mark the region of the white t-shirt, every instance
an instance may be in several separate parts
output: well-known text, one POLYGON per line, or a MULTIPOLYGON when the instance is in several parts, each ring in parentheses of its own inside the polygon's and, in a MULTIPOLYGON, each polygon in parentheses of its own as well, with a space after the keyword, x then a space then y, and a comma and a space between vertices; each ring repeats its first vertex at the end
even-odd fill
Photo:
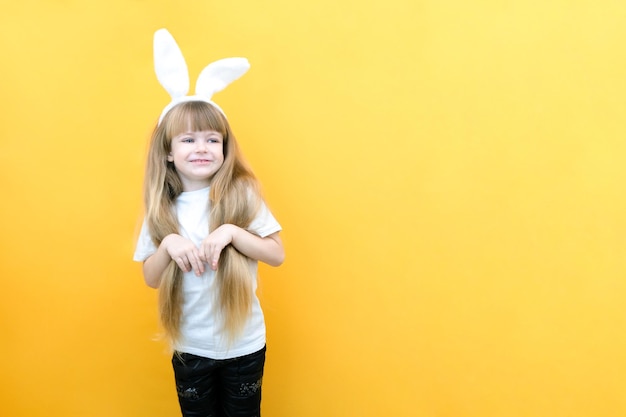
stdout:
MULTIPOLYGON (((199 277, 192 271, 183 274, 183 303, 181 329, 182 339, 173 349, 182 352, 214 359, 228 359, 253 353, 263 348, 266 342, 264 316, 256 293, 258 261, 250 260, 250 268, 254 281, 253 286, 254 294, 251 313, 241 335, 229 345, 226 335, 222 329, 222 320, 217 316, 219 311, 216 298, 217 291, 214 271, 207 266, 203 275, 199 277)), ((180 234, 189 239, 198 247, 209 231, 208 220, 209 187, 200 190, 182 193, 176 200, 176 211, 180 227, 180 234)), ((258 213, 248 229, 252 233, 265 237, 282 229, 264 203, 263 203, 258 213)), ((151 239, 145 219, 144 220, 133 259, 140 262, 144 261, 157 250, 151 239)))

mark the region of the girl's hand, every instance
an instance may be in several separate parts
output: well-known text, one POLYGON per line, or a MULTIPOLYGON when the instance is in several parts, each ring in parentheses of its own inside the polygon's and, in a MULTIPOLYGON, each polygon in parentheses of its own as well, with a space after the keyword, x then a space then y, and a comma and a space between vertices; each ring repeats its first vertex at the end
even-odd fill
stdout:
POLYGON ((192 241, 177 234, 170 234, 164 238, 161 244, 164 245, 166 250, 169 255, 184 272, 189 272, 193 270, 197 276, 201 276, 204 271, 204 266, 200 258, 198 250, 192 241))
POLYGON ((210 265, 211 269, 216 270, 218 265, 218 261, 223 248, 232 243, 237 227, 228 223, 220 226, 208 235, 203 241, 200 248, 200 259, 210 265))

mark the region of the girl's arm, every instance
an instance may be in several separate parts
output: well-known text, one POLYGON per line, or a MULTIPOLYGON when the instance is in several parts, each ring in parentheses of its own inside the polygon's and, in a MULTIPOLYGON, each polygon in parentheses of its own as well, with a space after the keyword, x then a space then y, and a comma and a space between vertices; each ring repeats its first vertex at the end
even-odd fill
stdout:
POLYGON ((213 231, 209 235, 202 243, 200 250, 200 260, 209 264, 213 270, 217 269, 218 262, 221 252, 228 244, 232 244, 237 250, 248 257, 265 263, 272 266, 278 266, 282 264, 284 260, 284 250, 278 231, 263 238, 251 233, 246 230, 231 224, 224 224, 213 231))
POLYGON ((147 285, 152 288, 158 288, 160 284, 162 273, 173 259, 183 271, 188 272, 193 269, 198 277, 204 272, 204 266, 199 256, 199 251, 191 241, 177 234, 170 234, 163 239, 156 252, 146 259, 143 264, 143 269, 144 279, 147 285))

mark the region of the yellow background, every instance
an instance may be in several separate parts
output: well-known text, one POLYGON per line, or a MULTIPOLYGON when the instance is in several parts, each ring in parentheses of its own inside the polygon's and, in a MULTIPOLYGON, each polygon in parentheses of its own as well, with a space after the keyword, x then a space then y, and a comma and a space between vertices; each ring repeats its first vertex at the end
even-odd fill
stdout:
POLYGON ((0 347, 0 416, 174 416, 178 411, 166 346, 151 339, 158 332, 154 292, 143 284, 139 265, 130 261, 140 218, 144 156, 152 124, 169 99, 152 72, 152 33, 167 26, 182 47, 193 81, 207 63, 226 56, 247 56, 252 70, 215 98, 226 111, 243 148, 261 180, 271 208, 282 223, 288 261, 280 268, 261 267, 261 289, 269 333, 263 411, 269 417, 367 416, 470 417, 589 417, 626 415, 626 192, 626 5, 623 1, 519 0, 256 1, 2 0, 0 18, 0 127, 1 258, 0 347))

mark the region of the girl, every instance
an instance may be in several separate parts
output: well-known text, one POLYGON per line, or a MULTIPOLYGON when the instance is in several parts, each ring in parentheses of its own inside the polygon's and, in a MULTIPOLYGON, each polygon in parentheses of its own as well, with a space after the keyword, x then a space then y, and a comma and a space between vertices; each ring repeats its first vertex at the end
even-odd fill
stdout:
MULTIPOLYGON (((210 93, 189 97, 175 97, 165 109, 153 133, 148 153, 144 191, 146 214, 133 259, 143 262, 143 273, 147 286, 159 289, 159 309, 162 325, 175 351, 172 361, 180 406, 183 416, 229 416, 244 417, 260 416, 261 386, 265 356, 265 327, 262 311, 256 293, 257 260, 276 267, 283 262, 284 253, 279 234, 281 227, 266 207, 260 195, 258 182, 244 161, 227 120, 220 108, 210 100, 210 93)), ((157 52, 158 35, 167 38, 171 55, 173 38, 163 31, 155 33, 155 62, 159 76, 157 52)), ((224 67, 212 74, 223 78, 224 67)))

